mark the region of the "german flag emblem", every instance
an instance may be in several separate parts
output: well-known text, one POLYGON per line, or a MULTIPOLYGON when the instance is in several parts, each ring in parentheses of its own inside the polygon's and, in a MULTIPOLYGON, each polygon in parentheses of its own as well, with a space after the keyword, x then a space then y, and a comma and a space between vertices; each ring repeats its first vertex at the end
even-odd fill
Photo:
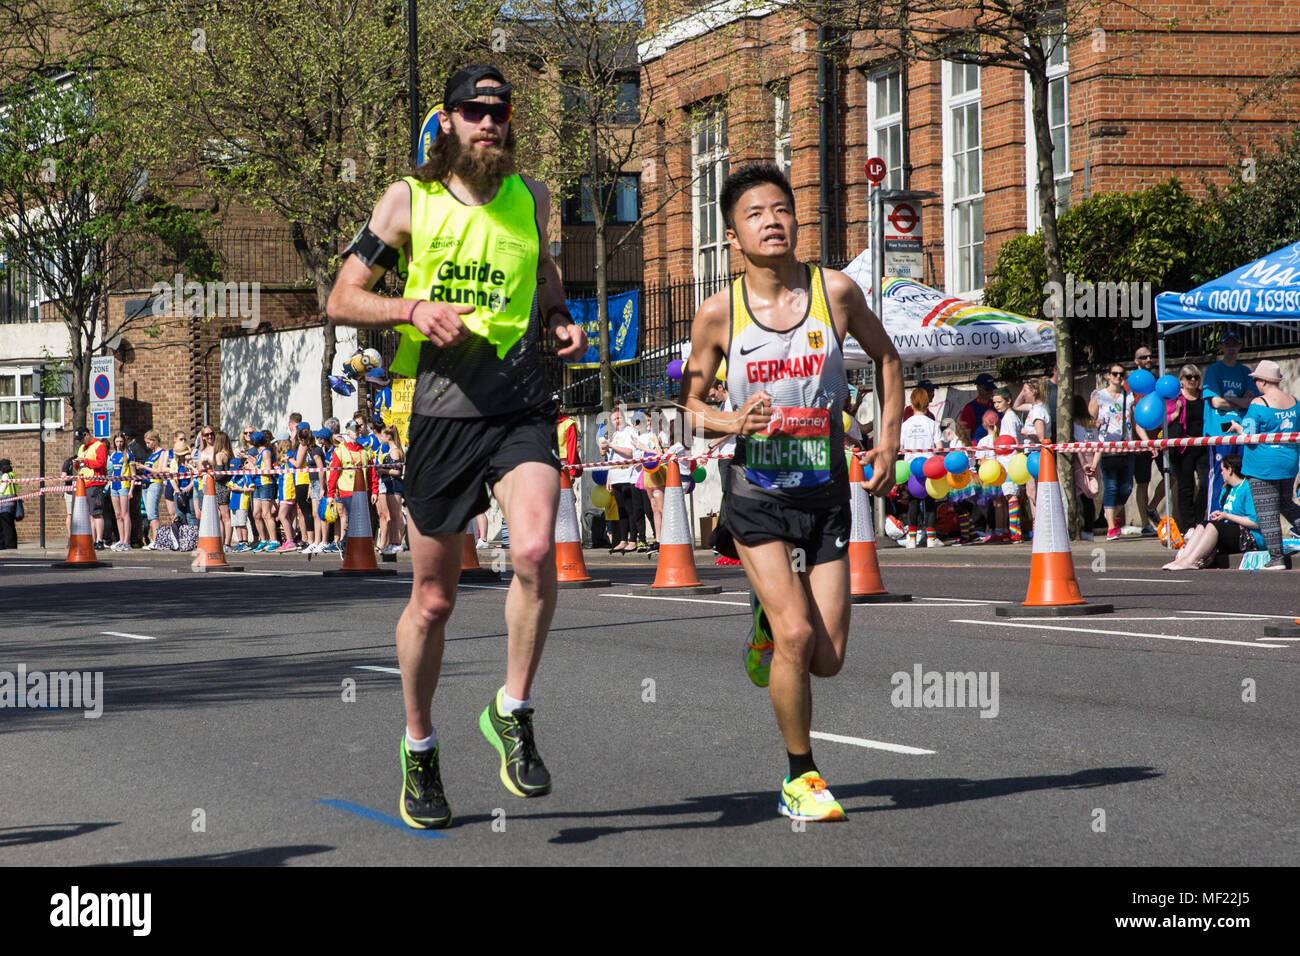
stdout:
POLYGON ((820 350, 823 346, 823 332, 819 331, 808 331, 808 344, 810 348, 820 350))

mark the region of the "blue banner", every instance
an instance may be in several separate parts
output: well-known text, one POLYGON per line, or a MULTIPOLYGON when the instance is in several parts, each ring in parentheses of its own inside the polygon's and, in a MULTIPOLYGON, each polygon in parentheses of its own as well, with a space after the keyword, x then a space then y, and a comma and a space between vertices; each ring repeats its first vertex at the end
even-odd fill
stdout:
MULTIPOLYGON (((610 356, 612 365, 624 365, 636 361, 639 309, 639 290, 608 297, 610 331, 610 356)), ((589 347, 582 361, 568 364, 570 368, 578 369, 599 368, 599 346, 598 299, 566 300, 574 320, 582 325, 588 336, 589 347)))

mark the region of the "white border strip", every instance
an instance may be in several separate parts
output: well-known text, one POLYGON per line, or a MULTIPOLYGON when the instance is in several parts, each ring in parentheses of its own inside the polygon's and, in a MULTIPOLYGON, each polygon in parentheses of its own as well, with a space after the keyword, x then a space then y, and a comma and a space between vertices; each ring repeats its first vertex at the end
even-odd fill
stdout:
POLYGON ((866 739, 862 738, 815 731, 810 731, 810 737, 821 740, 847 744, 868 748, 909 755, 934 755, 935 751, 903 745, 866 739))

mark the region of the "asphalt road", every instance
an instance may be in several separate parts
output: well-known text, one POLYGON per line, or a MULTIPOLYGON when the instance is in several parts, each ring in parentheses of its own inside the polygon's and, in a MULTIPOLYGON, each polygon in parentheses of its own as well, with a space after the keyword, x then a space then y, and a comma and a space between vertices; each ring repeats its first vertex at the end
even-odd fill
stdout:
POLYGON ((392 630, 409 591, 409 565, 402 555, 397 579, 323 579, 321 558, 243 555, 244 575, 194 575, 183 556, 113 555, 113 569, 55 572, 33 551, 0 562, 0 672, 102 672, 101 717, 87 720, 79 708, 0 707, 0 863, 48 865, 183 863, 350 865, 631 864, 1082 865, 1294 865, 1300 857, 1294 798, 1300 764, 1300 641, 1265 639, 1262 628, 1300 615, 1295 573, 1160 572, 1161 553, 1147 542, 1124 542, 1075 555, 1084 595, 1116 605, 1111 615, 1041 621, 995 617, 997 603, 1023 600, 1028 574, 1028 547, 880 552, 887 587, 914 595, 912 603, 855 606, 846 667, 837 677, 815 682, 815 759, 849 814, 847 823, 796 828, 775 813, 785 755, 766 694, 748 682, 740 662, 749 613, 740 569, 700 565, 701 576, 724 591, 692 598, 645 592, 655 566, 643 557, 591 559, 615 588, 563 592, 535 691, 538 744, 556 783, 553 795, 526 801, 505 792, 476 718, 504 677, 504 589, 461 588, 434 710, 454 826, 438 833, 412 831, 396 823, 402 714, 392 630), (896 706, 919 672, 973 672, 985 681, 985 699, 938 706, 896 706))

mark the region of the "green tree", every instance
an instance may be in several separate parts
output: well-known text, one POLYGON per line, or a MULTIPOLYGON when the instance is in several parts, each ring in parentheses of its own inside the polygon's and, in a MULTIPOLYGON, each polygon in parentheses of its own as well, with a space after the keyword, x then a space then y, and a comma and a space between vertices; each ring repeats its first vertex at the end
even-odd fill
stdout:
MULTIPOLYGON (((364 222, 386 185, 409 170, 406 0, 232 0, 200 5, 184 0, 154 0, 146 14, 122 20, 120 37, 131 79, 134 118, 140 139, 152 145, 154 164, 202 172, 205 185, 222 197, 280 217, 288 223, 296 251, 315 287, 324 341, 320 392, 324 415, 332 414, 332 393, 325 379, 333 370, 336 336, 323 317, 343 244, 364 222)), ((448 74, 470 50, 486 48, 494 5, 478 0, 421 0, 418 6, 420 44, 418 66, 423 88, 440 90, 448 74)))
MULTIPOLYGON (((1164 290, 1183 291, 1198 283, 1204 270, 1203 238, 1207 217, 1206 207, 1183 189, 1175 178, 1130 194, 1110 193, 1093 196, 1062 213, 1057 221, 1063 271, 1079 281, 1136 282, 1151 283, 1154 295, 1164 290)), ((1023 314, 1051 318, 1052 305, 1045 289, 1048 282, 1041 233, 1016 237, 1004 244, 984 290, 986 303, 1023 314)), ((1116 338, 1113 320, 1091 321, 1075 319, 1073 330, 1076 356, 1084 366, 1115 360, 1128 341, 1116 338)))
POLYGON ((69 330, 73 425, 86 424, 91 355, 122 334, 153 322, 145 315, 110 321, 106 302, 110 284, 121 275, 138 274, 149 262, 161 262, 168 245, 184 245, 198 234, 194 218, 151 193, 132 137, 117 112, 107 106, 115 97, 112 71, 91 69, 88 59, 64 63, 58 72, 12 73, 0 93, 0 203, 0 252, 28 295, 42 289, 69 330))
POLYGON ((1300 127, 1296 127, 1288 136, 1279 136, 1275 142, 1275 150, 1254 162, 1236 169, 1245 176, 1223 189, 1210 184, 1204 206, 1206 223, 1203 247, 1202 273, 1197 282, 1223 274, 1286 245, 1300 240, 1300 127))

